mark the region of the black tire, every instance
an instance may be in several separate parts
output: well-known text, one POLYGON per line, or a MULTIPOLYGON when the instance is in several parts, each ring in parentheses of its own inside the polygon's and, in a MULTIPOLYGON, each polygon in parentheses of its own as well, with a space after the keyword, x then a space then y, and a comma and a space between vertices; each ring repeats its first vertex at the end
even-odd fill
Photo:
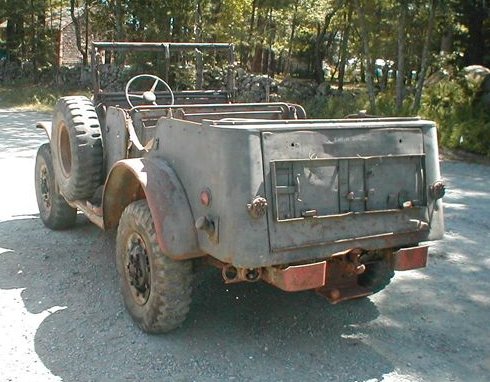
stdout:
POLYGON ((53 165, 61 193, 70 201, 90 198, 103 180, 103 155, 102 140, 99 121, 92 103, 87 97, 81 96, 61 97, 56 104, 53 120, 51 141, 53 156, 53 165))
POLYGON ((146 200, 140 200, 130 204, 124 211, 119 222, 116 243, 116 263, 119 275, 123 299, 126 307, 133 319, 146 333, 162 333, 170 331, 181 325, 187 316, 191 301, 192 261, 176 261, 171 259, 162 252, 157 241, 155 229, 149 208, 146 200))
POLYGON ((376 293, 384 289, 389 284, 395 273, 393 269, 387 261, 377 261, 379 262, 367 263, 365 272, 361 274, 358 278, 358 284, 369 289, 374 293, 376 293))
POLYGON ((35 171, 35 185, 36 197, 41 219, 44 224, 49 228, 55 230, 68 229, 75 225, 77 210, 68 205, 64 198, 60 193, 56 182, 52 162, 51 150, 49 144, 44 144, 39 147, 36 158, 35 171))

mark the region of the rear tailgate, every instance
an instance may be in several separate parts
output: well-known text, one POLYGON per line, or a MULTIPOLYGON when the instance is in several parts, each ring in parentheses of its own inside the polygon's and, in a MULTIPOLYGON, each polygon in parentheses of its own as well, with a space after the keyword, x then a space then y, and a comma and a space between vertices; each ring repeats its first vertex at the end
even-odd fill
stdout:
POLYGON ((268 200, 272 201, 268 221, 270 249, 274 252, 332 244, 404 235, 429 230, 429 219, 427 205, 424 142, 424 135, 420 127, 395 127, 361 128, 357 127, 331 128, 293 131, 289 130, 262 131, 262 141, 265 185, 268 200))

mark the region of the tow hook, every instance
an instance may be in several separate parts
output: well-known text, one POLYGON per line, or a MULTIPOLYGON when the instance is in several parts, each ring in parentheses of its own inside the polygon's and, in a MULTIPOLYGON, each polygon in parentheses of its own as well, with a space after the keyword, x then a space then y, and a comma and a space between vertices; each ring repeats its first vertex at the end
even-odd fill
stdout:
POLYGON ((360 262, 360 258, 362 254, 362 251, 355 249, 348 254, 348 260, 349 260, 346 264, 346 271, 351 275, 359 275, 365 272, 366 268, 366 266, 360 262))

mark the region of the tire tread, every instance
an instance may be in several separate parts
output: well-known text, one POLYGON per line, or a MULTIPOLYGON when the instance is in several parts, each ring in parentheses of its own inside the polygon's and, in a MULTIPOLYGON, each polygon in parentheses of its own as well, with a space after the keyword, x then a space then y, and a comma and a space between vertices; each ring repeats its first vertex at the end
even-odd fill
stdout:
POLYGON ((164 333, 179 327, 184 321, 190 309, 192 288, 192 263, 188 261, 177 261, 170 258, 163 253, 159 246, 151 213, 146 200, 140 200, 130 204, 124 211, 121 217, 117 235, 117 259, 121 282, 121 286, 125 304, 136 323, 147 333, 164 333), (125 271, 121 252, 125 247, 125 238, 128 232, 133 229, 135 225, 143 228, 148 238, 149 255, 154 256, 150 259, 151 267, 151 290, 149 298, 143 309, 131 301, 131 295, 128 291, 124 274, 125 271), (141 310, 136 313, 134 309, 141 310))
POLYGON ((61 97, 56 104, 53 128, 53 150, 59 151, 57 141, 58 123, 64 122, 69 132, 72 157, 72 170, 69 177, 64 176, 58 155, 54 156, 54 166, 62 194, 69 200, 74 200, 90 198, 103 181, 103 150, 101 133, 97 115, 94 107, 89 99, 83 96, 61 97))
POLYGON ((69 205, 64 198, 59 192, 57 188, 52 161, 51 149, 49 144, 45 143, 39 147, 36 158, 35 175, 36 196, 40 214, 40 218, 47 227, 54 230, 63 230, 73 227, 75 223, 77 214, 77 210, 69 205), (48 173, 51 192, 51 207, 50 211, 46 211, 43 203, 41 199, 39 184, 39 173, 42 162, 46 165, 48 173))

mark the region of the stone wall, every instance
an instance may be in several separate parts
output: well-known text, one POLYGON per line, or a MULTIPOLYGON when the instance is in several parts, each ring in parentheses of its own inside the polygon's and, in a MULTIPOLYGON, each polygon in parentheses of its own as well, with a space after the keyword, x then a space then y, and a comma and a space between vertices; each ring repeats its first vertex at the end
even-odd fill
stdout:
POLYGON ((238 69, 236 79, 236 96, 239 101, 252 102, 263 102, 267 100, 267 95, 270 102, 279 101, 298 101, 318 95, 326 95, 330 93, 329 85, 325 84, 318 86, 315 81, 302 79, 290 78, 279 80, 270 77, 266 75, 249 73, 242 69, 238 69))
MULTIPOLYGON (((73 23, 70 23, 61 30, 59 40, 58 62, 59 66, 70 66, 77 65, 82 63, 82 55, 77 47, 76 40, 75 27, 73 23)), ((80 22, 81 35, 82 39, 82 47, 85 47, 85 26, 83 22, 80 22)), ((90 44, 88 53, 90 54, 90 44)))

